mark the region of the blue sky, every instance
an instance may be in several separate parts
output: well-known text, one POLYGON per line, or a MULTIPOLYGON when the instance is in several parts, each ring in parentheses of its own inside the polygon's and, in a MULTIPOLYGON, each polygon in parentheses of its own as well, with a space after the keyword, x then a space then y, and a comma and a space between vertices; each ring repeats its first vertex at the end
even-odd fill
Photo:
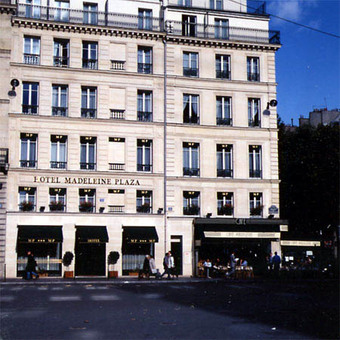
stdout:
MULTIPOLYGON (((292 117, 294 120, 294 125, 298 125, 298 118, 303 114, 306 118, 309 112, 316 108, 322 108, 326 107, 329 109, 340 108, 340 54, 340 39, 306 29, 272 17, 271 20, 270 29, 280 31, 282 48, 276 53, 276 71, 278 86, 277 90, 278 108, 278 113, 286 124, 290 124, 292 117)), ((272 14, 313 27, 320 30, 332 33, 339 36, 340 32, 339 26, 340 20, 340 0, 267 0, 266 12, 272 14)))

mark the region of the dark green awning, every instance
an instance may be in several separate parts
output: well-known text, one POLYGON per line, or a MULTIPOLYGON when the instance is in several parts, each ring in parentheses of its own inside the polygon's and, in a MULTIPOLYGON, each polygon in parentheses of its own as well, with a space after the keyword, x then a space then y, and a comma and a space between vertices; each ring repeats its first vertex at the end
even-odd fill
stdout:
POLYGON ((23 243, 59 243, 63 241, 62 226, 18 226, 18 242, 23 243))
POLYGON ((105 226, 77 226, 76 229, 76 238, 77 242, 82 243, 107 243, 109 239, 108 236, 107 230, 105 226))
POLYGON ((123 240, 129 243, 153 243, 158 242, 158 236, 155 227, 123 227, 123 240))

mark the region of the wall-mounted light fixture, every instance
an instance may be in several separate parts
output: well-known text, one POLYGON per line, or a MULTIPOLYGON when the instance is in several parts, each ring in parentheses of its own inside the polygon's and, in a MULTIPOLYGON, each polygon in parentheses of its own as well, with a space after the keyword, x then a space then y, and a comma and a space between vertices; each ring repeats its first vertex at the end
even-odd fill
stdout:
POLYGON ((270 115, 270 111, 269 108, 272 107, 276 107, 278 103, 277 100, 274 99, 269 102, 267 102, 267 105, 266 110, 263 111, 263 114, 266 115, 270 115))
POLYGON ((16 95, 16 93, 15 88, 19 86, 20 83, 19 80, 16 79, 12 79, 10 83, 12 87, 12 91, 11 89, 8 93, 8 95, 10 98, 14 98, 16 95))

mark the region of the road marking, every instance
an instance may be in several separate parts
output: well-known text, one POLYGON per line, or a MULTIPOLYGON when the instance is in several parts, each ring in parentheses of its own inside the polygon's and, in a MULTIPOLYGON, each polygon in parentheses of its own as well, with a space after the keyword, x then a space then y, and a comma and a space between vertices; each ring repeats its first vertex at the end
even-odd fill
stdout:
POLYGON ((48 290, 48 287, 42 286, 38 287, 38 290, 44 290, 44 291, 48 290))
POLYGON ((54 302, 69 301, 80 301, 81 299, 81 297, 79 296, 51 296, 49 299, 49 300, 54 302))
POLYGON ((122 299, 116 295, 93 295, 92 297, 91 295, 91 300, 96 301, 117 301, 122 299))
POLYGON ((60 291, 64 289, 63 287, 52 287, 51 290, 54 291, 60 291))
POLYGON ((0 301, 3 302, 10 302, 14 300, 16 298, 13 296, 0 296, 0 301))
POLYGON ((98 290, 106 290, 109 288, 105 286, 99 286, 95 288, 98 290))
POLYGON ((161 298, 164 296, 160 294, 145 294, 140 296, 147 299, 156 299, 161 298))

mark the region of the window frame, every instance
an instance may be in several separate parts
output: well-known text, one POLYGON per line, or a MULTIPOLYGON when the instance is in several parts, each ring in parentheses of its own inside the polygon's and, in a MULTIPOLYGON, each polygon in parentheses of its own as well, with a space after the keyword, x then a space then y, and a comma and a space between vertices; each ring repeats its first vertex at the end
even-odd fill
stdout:
POLYGON ((260 58, 258 57, 248 56, 247 59, 247 79, 248 81, 252 81, 259 82, 260 80, 260 58))
POLYGON ((96 170, 97 144, 97 137, 84 136, 80 136, 80 169, 83 170, 96 170), (85 159, 82 158, 83 152, 82 153, 84 146, 85 148, 85 159), (92 158, 90 157, 92 156, 94 162, 92 163, 88 161, 92 158), (91 155, 91 151, 92 149, 93 151, 93 155, 91 155), (94 146, 90 148, 90 145, 94 146), (86 141, 88 142, 83 142, 86 141))
POLYGON ((142 172, 152 172, 153 164, 153 140, 149 139, 137 139, 137 171, 142 172), (141 158, 142 162, 143 163, 139 163, 138 159, 141 158), (147 157, 147 149, 149 152, 149 157, 147 157))
POLYGON ((98 68, 98 57, 99 45, 97 41, 89 41, 86 40, 82 41, 82 68, 84 69, 97 70, 98 68), (94 52, 95 56, 96 57, 92 58, 92 54, 94 52))
POLYGON ((233 149, 233 145, 231 144, 217 144, 216 147, 216 173, 217 177, 224 178, 233 178, 233 149), (219 153, 221 156, 222 164, 222 168, 219 167, 219 153), (229 161, 228 163, 228 159, 229 157, 229 161))
POLYGON ((183 142, 182 147, 182 152, 183 172, 183 176, 194 177, 200 177, 200 145, 199 143, 189 142, 183 142), (194 167, 195 163, 196 161, 197 163, 197 167, 194 167), (188 156, 185 156, 187 152, 188 156), (195 161, 195 157, 196 155, 196 159, 195 161))
POLYGON ((200 123, 200 112, 199 108, 200 104, 199 99, 200 101, 199 95, 193 94, 184 93, 183 96, 183 123, 186 124, 194 124, 199 125, 200 123), (197 109, 196 117, 195 118, 194 110, 195 104, 197 109), (188 115, 186 115, 186 112, 188 106, 188 115), (195 98, 196 102, 193 100, 195 98))
POLYGON ((190 77, 199 77, 199 52, 183 51, 183 76, 190 77))
POLYGON ((262 170, 263 172, 262 165, 262 146, 260 145, 249 145, 248 151, 249 155, 248 160, 249 158, 249 178, 262 178, 262 170))
POLYGON ((248 126, 251 127, 261 127, 261 99, 259 98, 248 98, 248 126))
POLYGON ((20 167, 23 168, 37 168, 38 158, 38 134, 28 133, 21 133, 20 136, 20 167), (27 142, 25 159, 23 159, 23 144, 25 138, 27 142), (32 144, 34 152, 32 154, 31 145, 32 144), (33 159, 30 158, 33 156, 33 159))
POLYGON ((51 155, 50 166, 51 169, 67 169, 67 150, 68 152, 67 143, 67 136, 65 135, 51 135, 50 140, 51 155), (55 148, 56 150, 56 157, 54 157, 54 153, 53 149, 55 148), (64 147, 64 153, 60 150, 64 147), (62 157, 62 154, 64 154, 64 157, 62 157))

